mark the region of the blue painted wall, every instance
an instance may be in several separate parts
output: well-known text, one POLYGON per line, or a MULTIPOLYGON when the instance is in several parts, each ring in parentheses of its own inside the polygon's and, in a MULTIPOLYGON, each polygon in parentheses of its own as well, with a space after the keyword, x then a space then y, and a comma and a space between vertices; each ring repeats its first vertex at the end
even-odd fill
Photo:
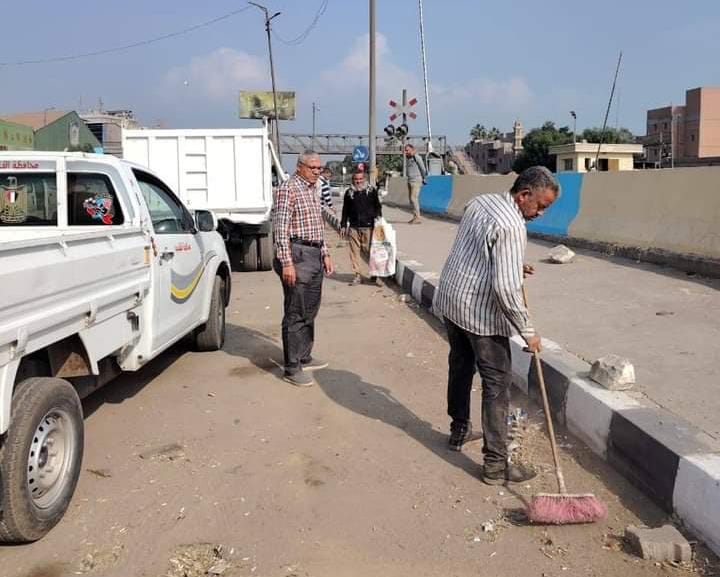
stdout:
POLYGON ((420 194, 420 202, 421 210, 432 213, 446 214, 447 212, 452 195, 453 179, 451 175, 444 175, 442 176, 428 176, 427 183, 422 188, 420 194))
POLYGON ((580 205, 580 196, 584 174, 567 172, 556 175, 561 187, 561 194, 559 199, 551 205, 542 217, 528 223, 528 231, 533 232, 568 237, 568 230, 570 225, 577 216, 580 205))

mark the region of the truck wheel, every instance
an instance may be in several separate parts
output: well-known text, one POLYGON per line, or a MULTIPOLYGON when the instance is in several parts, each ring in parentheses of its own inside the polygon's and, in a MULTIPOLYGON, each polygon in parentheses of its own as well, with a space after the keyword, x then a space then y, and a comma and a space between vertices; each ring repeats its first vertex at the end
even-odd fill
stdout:
POLYGON ((258 248, 259 246, 259 270, 264 271, 272 270, 272 263, 274 255, 272 237, 272 233, 259 237, 258 248))
POLYGON ((247 272, 253 272, 258 270, 258 249, 257 236, 253 235, 248 235, 242 237, 243 266, 243 270, 247 272))
POLYGON ((222 349, 225 340, 226 330, 226 326, 225 307, 223 295, 223 281, 219 276, 215 276, 214 282, 211 295, 211 299, 209 315, 207 322, 196 330, 195 335, 195 343, 198 351, 216 351, 222 349))
POLYGON ((23 381, 17 386, 12 398, 11 425, 0 450, 0 477, 2 484, 0 491, 0 542, 28 542, 40 539, 63 517, 73 495, 81 470, 84 436, 82 407, 77 393, 70 383, 60 378, 34 377, 23 381))

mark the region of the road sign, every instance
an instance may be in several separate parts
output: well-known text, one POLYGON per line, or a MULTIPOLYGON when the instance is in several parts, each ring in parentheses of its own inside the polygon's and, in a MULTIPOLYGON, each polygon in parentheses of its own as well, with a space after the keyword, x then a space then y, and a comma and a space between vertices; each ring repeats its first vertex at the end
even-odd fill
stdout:
POLYGON ((417 114, 409 109, 415 106, 418 102, 417 98, 413 98, 409 100, 405 106, 399 105, 396 101, 392 100, 389 101, 390 108, 393 108, 393 112, 390 116, 390 121, 393 122, 403 114, 414 120, 417 118, 417 114))
POLYGON ((354 147, 352 157, 352 161, 357 163, 362 162, 367 162, 369 159, 369 152, 368 147, 363 145, 359 145, 354 147))

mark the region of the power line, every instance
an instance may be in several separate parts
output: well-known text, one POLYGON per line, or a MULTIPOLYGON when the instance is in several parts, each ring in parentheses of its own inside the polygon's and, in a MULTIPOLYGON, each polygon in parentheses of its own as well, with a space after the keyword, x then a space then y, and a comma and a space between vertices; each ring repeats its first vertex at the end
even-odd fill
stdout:
POLYGON ((320 19, 325 12, 329 4, 329 0, 321 0, 320 5, 310 25, 300 34, 294 38, 289 40, 283 38, 273 30, 273 34, 280 42, 289 46, 297 46, 303 43, 309 36, 316 27, 320 19))
POLYGON ((40 59, 0 62, 0 66, 4 67, 30 65, 71 61, 91 57, 109 54, 149 45, 165 40, 184 35, 228 19, 238 14, 250 9, 251 7, 247 6, 207 21, 187 28, 145 40, 122 46, 78 54, 52 57, 40 59))

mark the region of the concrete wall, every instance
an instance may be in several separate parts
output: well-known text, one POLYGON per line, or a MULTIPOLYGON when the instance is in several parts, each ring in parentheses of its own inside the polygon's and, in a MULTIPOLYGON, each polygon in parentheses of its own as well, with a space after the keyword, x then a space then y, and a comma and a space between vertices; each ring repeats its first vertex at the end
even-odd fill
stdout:
MULTIPOLYGON (((683 267, 675 257, 688 257, 692 262, 692 270, 710 275, 720 264, 720 167, 699 167, 645 171, 597 172, 585 174, 567 172, 556 175, 561 186, 561 198, 550 207, 542 217, 528 224, 528 230, 533 233, 572 240, 589 245, 610 245, 631 250, 618 252, 640 259, 646 252, 647 260, 683 267), (704 262, 710 263, 707 268, 700 267, 704 262), (666 253, 673 258, 664 259, 666 253)), ((463 175, 432 177, 420 192, 421 210, 460 219, 467 203, 477 195, 509 190, 515 177, 495 175, 463 175)), ((408 206, 407 189, 403 179, 390 179, 387 201, 402 206, 408 206)))

